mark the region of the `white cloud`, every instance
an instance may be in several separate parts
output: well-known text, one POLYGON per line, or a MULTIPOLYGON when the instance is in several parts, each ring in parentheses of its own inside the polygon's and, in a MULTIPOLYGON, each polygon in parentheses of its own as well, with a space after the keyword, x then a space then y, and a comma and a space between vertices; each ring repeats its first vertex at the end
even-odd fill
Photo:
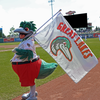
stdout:
MULTIPOLYGON (((9 0, 10 4, 6 3, 4 2, 8 2, 6 0, 2 0, 1 2, 0 0, 0 27, 3 26, 3 30, 4 34, 8 35, 9 33, 10 28, 13 26, 16 28, 18 28, 21 21, 25 21, 23 20, 30 21, 34 21, 35 25, 36 23, 37 28, 38 28, 44 23, 51 17, 51 7, 49 2, 48 4, 48 0, 20 0, 22 1, 18 0, 17 1, 13 0, 9 0)), ((92 22, 94 26, 95 25, 100 26, 100 20, 99 16, 100 16, 99 4, 99 0, 93 0, 95 1, 87 0, 82 0, 84 1, 80 0, 55 0, 55 2, 53 2, 53 14, 54 14, 60 9, 62 9, 62 11, 61 11, 64 16, 65 14, 65 13, 71 10, 77 11, 76 12, 76 14, 82 13, 86 13, 88 14, 89 22, 92 22)))
POLYGON ((0 4, 0 23, 4 20, 6 16, 6 12, 2 7, 0 4))
POLYGON ((38 29, 45 21, 49 19, 50 14, 45 13, 48 12, 48 9, 38 8, 38 9, 26 7, 21 7, 19 8, 10 9, 8 12, 5 12, 2 8, 3 17, 1 19, 2 19, 4 20, 0 20, 1 21, 3 22, 1 24, 0 22, 0 26, 3 26, 3 30, 4 34, 8 35, 9 33, 10 28, 14 26, 16 28, 18 28, 21 21, 34 21, 34 22, 36 25, 38 29), (4 17, 5 16, 5 19, 4 17))
POLYGON ((35 2, 37 3, 35 4, 44 5, 48 3, 48 0, 36 0, 35 2))

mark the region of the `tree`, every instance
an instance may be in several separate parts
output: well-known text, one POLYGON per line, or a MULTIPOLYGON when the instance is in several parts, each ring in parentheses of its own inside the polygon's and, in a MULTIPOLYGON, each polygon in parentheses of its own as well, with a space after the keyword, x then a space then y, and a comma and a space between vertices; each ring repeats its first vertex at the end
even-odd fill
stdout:
POLYGON ((0 28, 0 38, 2 38, 2 28, 0 28))
POLYGON ((2 38, 5 38, 6 37, 4 33, 2 33, 2 38))
POLYGON ((15 28, 13 27, 11 27, 10 30, 9 35, 6 37, 14 37, 18 36, 18 33, 14 33, 15 28))
POLYGON ((0 39, 2 37, 2 33, 0 31, 0 39))
POLYGON ((95 30, 98 31, 100 31, 100 27, 98 27, 96 26, 95 30))
POLYGON ((15 29, 16 28, 12 27, 11 26, 9 34, 12 35, 14 35, 14 31, 15 29))

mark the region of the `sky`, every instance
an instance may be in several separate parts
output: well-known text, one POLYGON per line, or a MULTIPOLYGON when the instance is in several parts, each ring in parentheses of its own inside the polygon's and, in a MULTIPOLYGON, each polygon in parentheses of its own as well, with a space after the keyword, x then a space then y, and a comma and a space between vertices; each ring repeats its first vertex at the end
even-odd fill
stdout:
MULTIPOLYGON (((50 0, 0 0, 0 28, 3 28, 3 32, 5 35, 9 35, 10 29, 12 27, 16 28, 15 29, 19 27, 21 21, 34 21, 34 22, 36 25, 37 29, 43 25, 52 15, 51 8, 51 4, 47 1, 52 1, 50 0)), ((99 0, 53 0, 53 14, 54 14, 60 10, 58 9, 62 9, 61 13, 64 15, 66 15, 65 13, 69 11, 76 11, 76 13, 74 14, 87 13, 88 18, 88 22, 91 22, 95 29, 96 26, 100 27, 100 4, 99 0)))

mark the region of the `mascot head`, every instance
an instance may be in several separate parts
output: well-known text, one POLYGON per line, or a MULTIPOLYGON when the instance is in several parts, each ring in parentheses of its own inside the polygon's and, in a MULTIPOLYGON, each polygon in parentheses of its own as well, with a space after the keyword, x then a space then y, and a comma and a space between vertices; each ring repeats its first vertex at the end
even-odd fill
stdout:
POLYGON ((36 26, 33 22, 33 21, 28 22, 24 21, 25 22, 21 22, 19 28, 15 29, 14 32, 18 32, 20 34, 24 34, 26 36, 22 39, 25 39, 32 35, 33 33, 34 32, 35 32, 36 27, 34 26, 36 26))

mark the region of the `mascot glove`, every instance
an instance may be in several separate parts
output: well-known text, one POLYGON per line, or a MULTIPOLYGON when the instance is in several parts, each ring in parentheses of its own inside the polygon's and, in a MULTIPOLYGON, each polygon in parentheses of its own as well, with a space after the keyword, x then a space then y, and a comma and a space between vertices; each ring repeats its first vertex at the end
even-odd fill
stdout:
POLYGON ((23 59, 28 58, 28 62, 29 61, 33 58, 33 52, 31 50, 27 50, 23 49, 15 48, 15 51, 18 56, 20 56, 19 60, 20 59, 23 59))
POLYGON ((16 49, 19 47, 15 47, 12 51, 12 52, 17 53, 16 49))

